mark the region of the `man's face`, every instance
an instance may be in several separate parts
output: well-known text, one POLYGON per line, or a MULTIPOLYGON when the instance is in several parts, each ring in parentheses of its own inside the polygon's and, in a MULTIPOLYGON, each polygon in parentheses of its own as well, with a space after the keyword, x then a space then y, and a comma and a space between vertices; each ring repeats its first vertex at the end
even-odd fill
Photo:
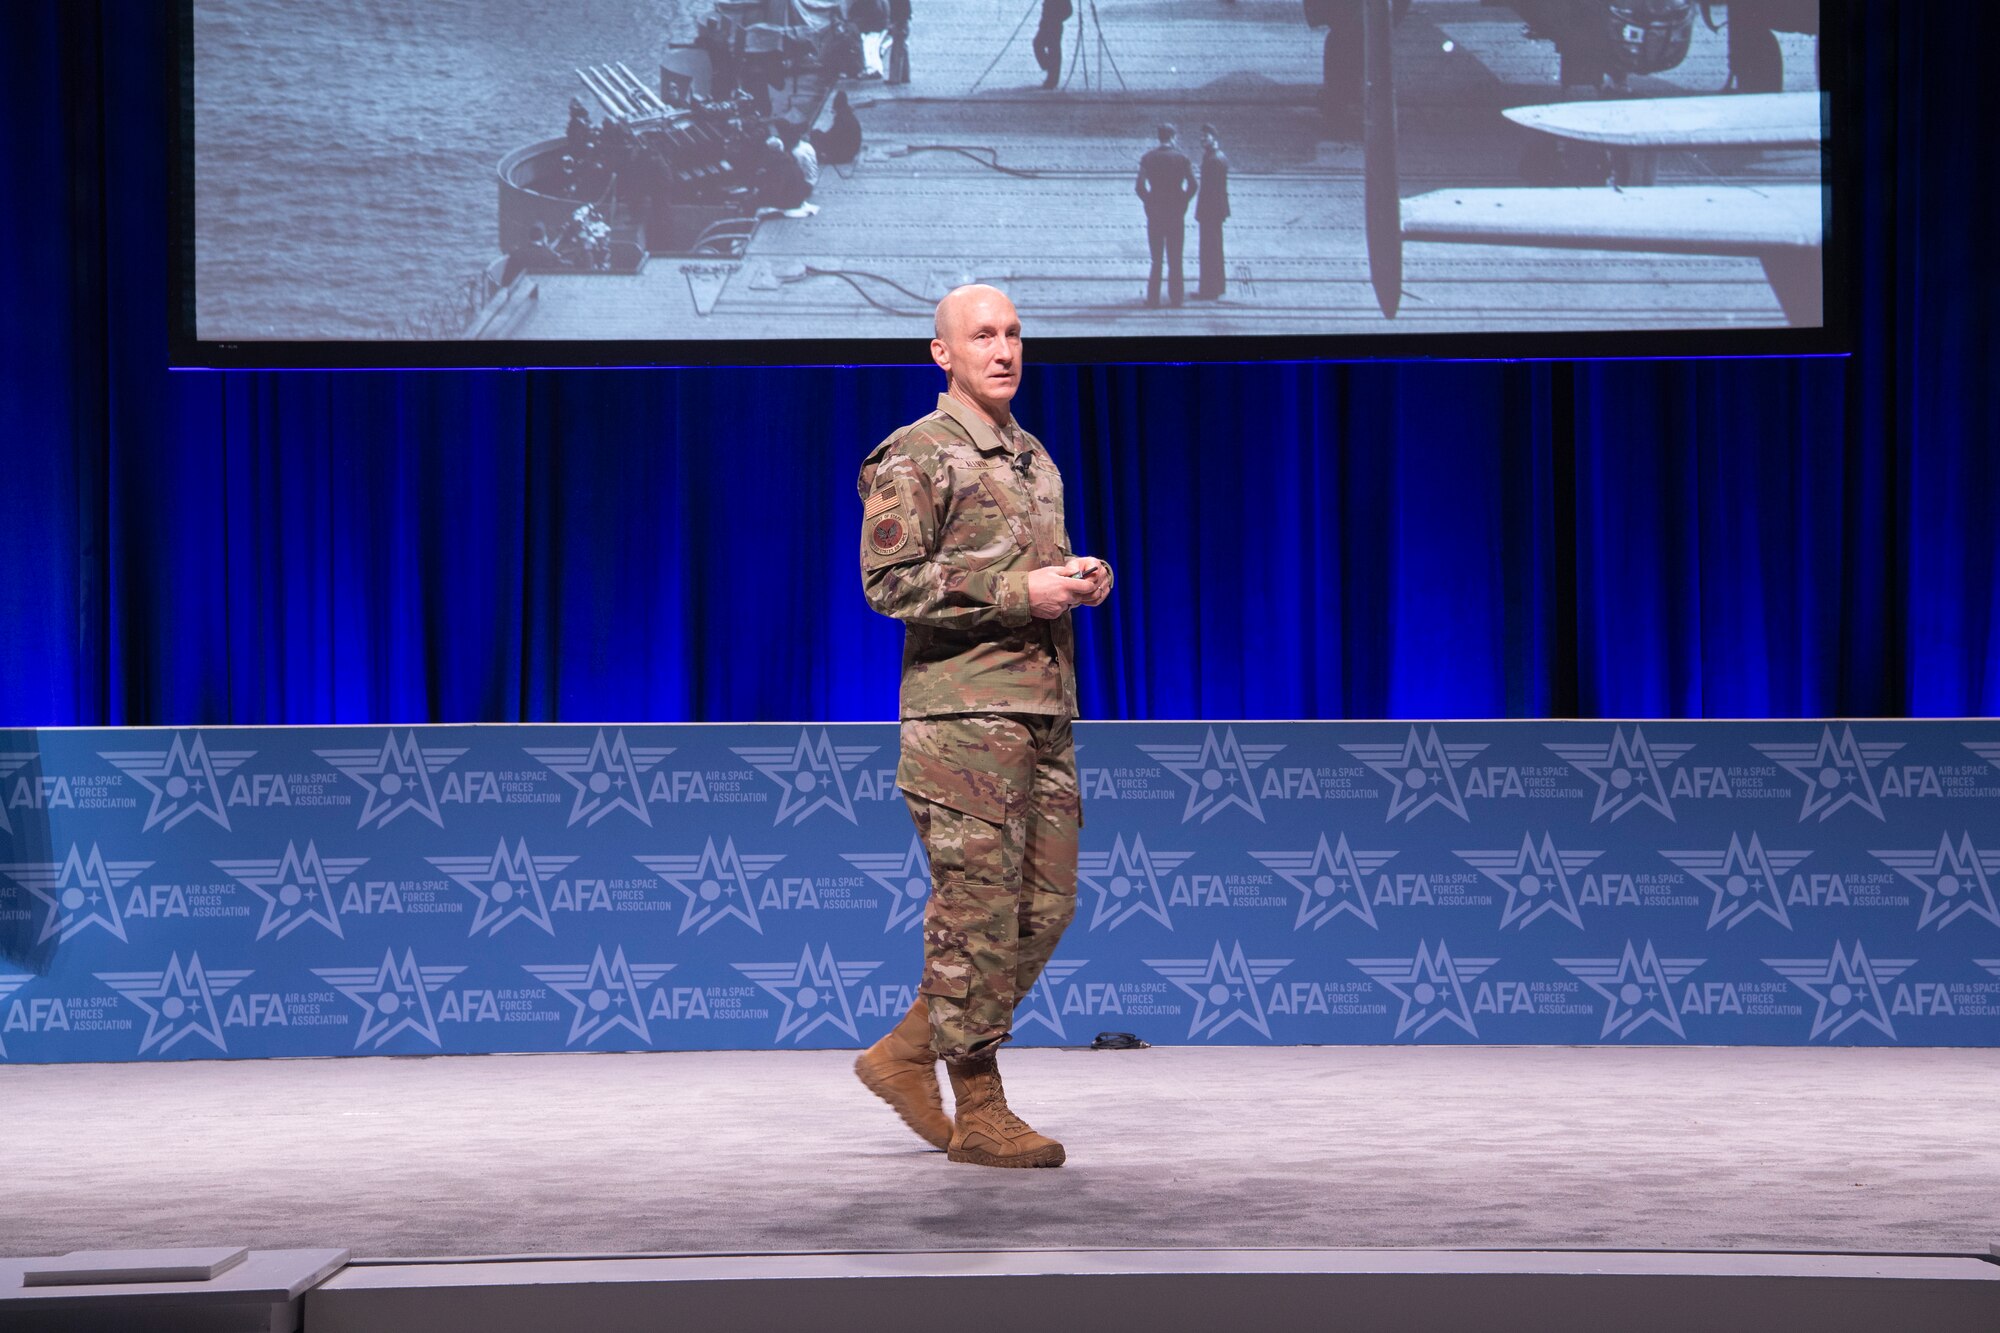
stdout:
POLYGON ((939 335, 932 343, 933 360, 945 371, 955 392, 980 406, 998 422, 1008 417, 1008 405, 1018 389, 1022 357, 1021 323, 1014 306, 1004 294, 989 290, 973 290, 954 299, 943 313, 939 335))

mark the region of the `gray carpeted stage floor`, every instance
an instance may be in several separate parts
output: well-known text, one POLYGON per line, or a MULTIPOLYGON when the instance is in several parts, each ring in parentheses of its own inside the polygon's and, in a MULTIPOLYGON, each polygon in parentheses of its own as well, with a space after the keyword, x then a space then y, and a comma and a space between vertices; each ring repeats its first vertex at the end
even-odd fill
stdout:
POLYGON ((1773 1248, 1983 1252, 2000 1231, 2000 1051, 1819 1049, 1241 1048, 1127 1052, 1010 1051, 1005 1066, 1015 1107, 1069 1145, 1071 1165, 1059 1171, 999 1171, 954 1165, 922 1146, 851 1078, 848 1052, 524 1056, 0 1067, 0 1254, 27 1255, 142 1244, 352 1247, 362 1257, 510 1253, 1138 1246, 1363 1246, 1773 1248))

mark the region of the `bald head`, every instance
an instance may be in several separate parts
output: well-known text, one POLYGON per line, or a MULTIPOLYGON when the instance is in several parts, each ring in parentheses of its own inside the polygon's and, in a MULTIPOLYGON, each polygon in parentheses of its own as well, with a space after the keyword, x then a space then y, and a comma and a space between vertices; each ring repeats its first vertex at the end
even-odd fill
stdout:
POLYGON ((950 394, 974 407, 997 425, 1011 420, 1009 404, 1018 386, 1021 360, 1021 330, 1019 316, 1009 298, 994 287, 977 283, 954 289, 936 306, 932 359, 948 374, 950 394))
POLYGON ((998 301, 1010 318, 1016 318, 1011 300, 996 288, 985 284, 969 284, 958 287, 947 293, 937 305, 934 316, 934 336, 940 340, 948 340, 973 308, 984 302, 998 301))

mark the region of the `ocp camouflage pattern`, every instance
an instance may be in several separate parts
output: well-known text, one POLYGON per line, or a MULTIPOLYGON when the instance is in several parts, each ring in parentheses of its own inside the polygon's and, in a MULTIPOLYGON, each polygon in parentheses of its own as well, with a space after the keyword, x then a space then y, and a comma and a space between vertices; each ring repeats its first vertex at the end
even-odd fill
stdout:
POLYGON ((898 778, 930 857, 933 887, 924 923, 925 967, 919 989, 929 1002, 936 1051, 943 1059, 957 1059, 1008 1038, 1015 1006, 1038 979, 1075 912, 1080 805, 1069 719, 1042 715, 983 715, 908 719, 903 724, 898 778))
POLYGON ((1036 621, 1029 612, 1028 572, 1071 559, 1060 473, 1038 440, 1016 424, 999 430, 947 395, 939 395, 938 410, 890 435, 867 456, 857 485, 864 502, 860 553, 864 590, 870 606, 906 625, 899 713, 905 718, 981 712, 1075 715, 1073 629, 1068 616, 1036 621))

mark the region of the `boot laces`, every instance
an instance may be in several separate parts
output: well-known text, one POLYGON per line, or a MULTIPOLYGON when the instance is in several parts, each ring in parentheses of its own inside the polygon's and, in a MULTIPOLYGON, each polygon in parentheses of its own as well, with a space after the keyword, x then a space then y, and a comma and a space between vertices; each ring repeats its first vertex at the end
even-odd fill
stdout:
POLYGON ((1011 1134, 1026 1135, 1035 1132, 1015 1114, 1003 1099, 997 1099, 986 1108, 988 1113, 999 1128, 1011 1134))

